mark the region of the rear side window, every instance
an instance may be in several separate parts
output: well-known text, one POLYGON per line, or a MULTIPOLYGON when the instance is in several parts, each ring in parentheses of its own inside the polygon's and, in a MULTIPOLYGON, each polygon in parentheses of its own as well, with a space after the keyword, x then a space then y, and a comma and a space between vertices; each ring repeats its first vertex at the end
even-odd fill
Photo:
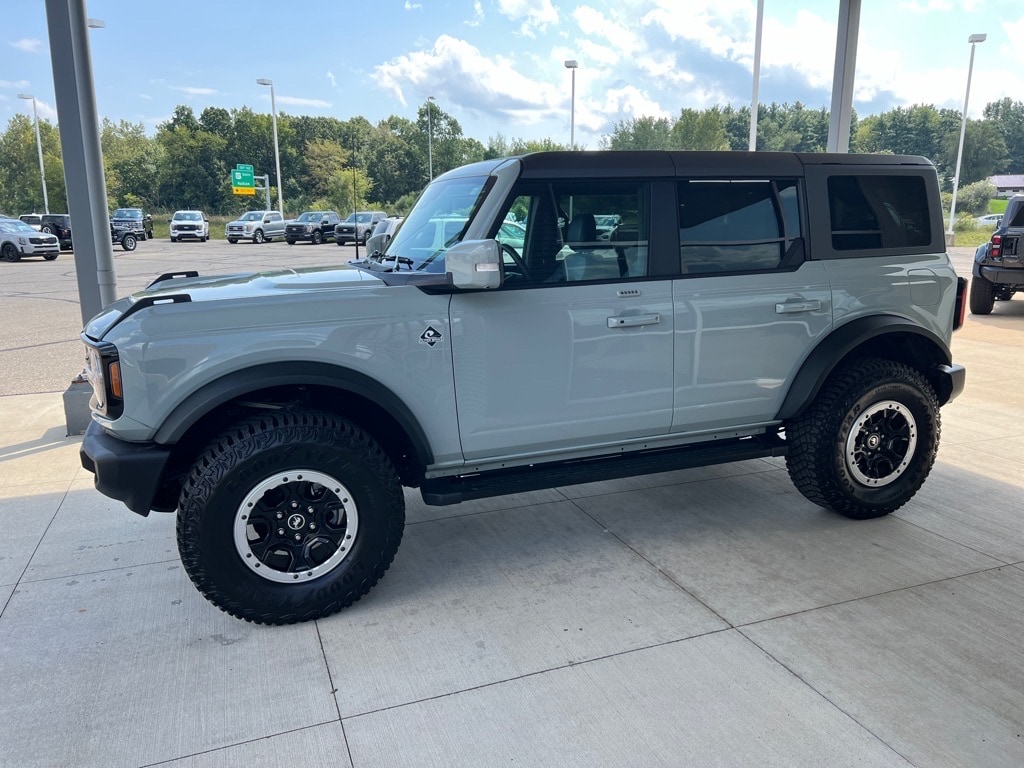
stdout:
POLYGON ((827 184, 831 228, 832 248, 837 251, 864 250, 928 246, 932 237, 927 194, 924 179, 918 176, 856 175, 835 175, 829 177, 827 184))
POLYGON ((678 188, 681 267, 684 274, 767 270, 776 269, 783 263, 791 245, 800 236, 799 213, 796 184, 795 180, 688 180, 680 183, 678 188))

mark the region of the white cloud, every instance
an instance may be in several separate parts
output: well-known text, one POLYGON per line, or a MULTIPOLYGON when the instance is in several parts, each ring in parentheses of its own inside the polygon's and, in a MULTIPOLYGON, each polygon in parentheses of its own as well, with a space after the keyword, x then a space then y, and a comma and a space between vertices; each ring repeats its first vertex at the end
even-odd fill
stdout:
POLYGON ((6 80, 0 80, 0 88, 21 89, 27 89, 30 85, 29 81, 25 80, 12 81, 6 80))
POLYGON ((549 0, 497 0, 498 9, 501 14, 514 21, 521 21, 520 34, 530 37, 536 37, 536 31, 543 32, 550 25, 558 24, 559 20, 558 11, 549 0))
POLYGON ((38 53, 42 50, 43 44, 41 40, 33 38, 23 38, 10 43, 8 45, 26 53, 38 53))
POLYGON ((406 0, 404 7, 406 11, 407 10, 422 9, 422 3, 414 3, 410 0, 406 0))
POLYGON ((169 86, 170 89, 178 91, 190 96, 210 96, 215 95, 219 92, 214 89, 205 87, 179 86, 169 86))
POLYGON ((485 17, 481 1, 480 0, 476 0, 473 5, 474 11, 474 17, 463 23, 467 26, 478 27, 484 21, 485 17))
POLYGON ((399 56, 375 68, 372 77, 382 89, 393 94, 403 105, 407 105, 409 95, 416 102, 434 94, 440 107, 445 110, 445 102, 457 104, 461 110, 469 110, 479 115, 511 120, 519 124, 536 124, 565 110, 568 97, 568 89, 557 88, 550 83, 531 79, 520 73, 514 60, 496 55, 485 55, 478 49, 464 40, 442 34, 431 48, 399 56))
POLYGON ((276 95, 275 99, 277 103, 294 106, 321 108, 331 108, 331 103, 324 100, 289 96, 276 95))
POLYGON ((336 87, 336 80, 335 76, 329 68, 326 73, 326 77, 330 82, 332 87, 336 87))

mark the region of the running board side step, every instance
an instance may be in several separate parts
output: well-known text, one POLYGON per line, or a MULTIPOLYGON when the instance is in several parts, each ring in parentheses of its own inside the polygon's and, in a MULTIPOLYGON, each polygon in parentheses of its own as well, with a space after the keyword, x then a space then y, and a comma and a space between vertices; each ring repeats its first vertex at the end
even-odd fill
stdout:
POLYGON ((424 481, 421 487, 422 500, 430 506, 446 506, 470 500, 619 478, 739 461, 786 455, 786 442, 774 435, 738 438, 673 448, 533 465, 484 473, 434 478, 424 481))

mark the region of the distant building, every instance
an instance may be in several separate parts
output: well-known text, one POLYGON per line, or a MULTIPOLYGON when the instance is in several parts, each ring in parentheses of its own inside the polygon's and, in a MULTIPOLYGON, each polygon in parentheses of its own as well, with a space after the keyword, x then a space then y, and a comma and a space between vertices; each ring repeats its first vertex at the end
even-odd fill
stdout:
POLYGON ((995 175, 988 178, 989 183, 993 184, 997 190, 996 197, 1003 198, 1008 198, 1015 194, 1024 194, 1024 175, 1018 174, 1011 174, 1009 175, 995 175))

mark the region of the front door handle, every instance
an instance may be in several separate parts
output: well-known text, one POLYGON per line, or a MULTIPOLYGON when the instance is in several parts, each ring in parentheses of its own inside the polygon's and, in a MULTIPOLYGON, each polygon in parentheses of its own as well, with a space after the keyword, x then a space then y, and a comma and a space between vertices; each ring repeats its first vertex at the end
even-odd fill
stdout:
POLYGON ((811 300, 809 301, 790 301, 783 303, 777 303, 775 306, 775 312, 779 314, 796 313, 821 310, 821 302, 818 300, 811 300))
POLYGON ((611 328, 634 327, 658 324, 660 323, 660 314, 650 314, 648 315, 635 315, 612 317, 607 318, 607 327, 611 328))

